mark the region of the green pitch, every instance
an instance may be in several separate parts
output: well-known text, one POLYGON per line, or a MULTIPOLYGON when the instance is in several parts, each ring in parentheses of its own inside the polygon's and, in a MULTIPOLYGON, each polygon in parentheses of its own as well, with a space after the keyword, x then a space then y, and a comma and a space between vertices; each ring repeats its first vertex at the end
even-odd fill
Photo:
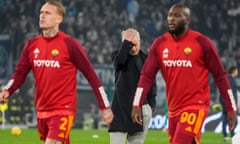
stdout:
MULTIPOLYGON (((105 130, 87 130, 73 129, 71 135, 71 144, 109 144, 109 135, 107 131, 105 130)), ((43 143, 39 141, 38 136, 37 130, 35 129, 22 129, 22 134, 19 136, 12 136, 10 130, 11 129, 0 129, 0 144, 43 144, 43 143)), ((163 132, 159 130, 150 130, 148 133, 145 143, 146 144, 168 144, 168 138, 167 133, 163 132)), ((223 142, 223 138, 221 134, 216 134, 212 132, 206 132, 202 135, 201 144, 230 144, 230 142, 223 142)))

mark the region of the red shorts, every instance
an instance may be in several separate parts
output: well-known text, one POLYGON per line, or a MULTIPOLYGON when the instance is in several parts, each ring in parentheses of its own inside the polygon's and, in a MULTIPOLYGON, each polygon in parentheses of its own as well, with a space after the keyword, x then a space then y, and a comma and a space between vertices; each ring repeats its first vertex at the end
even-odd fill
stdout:
POLYGON ((38 119, 38 129, 39 135, 41 140, 45 141, 47 137, 48 138, 53 139, 59 141, 64 142, 64 144, 69 144, 70 142, 69 137, 71 128, 73 123, 74 117, 73 115, 57 115, 48 118, 38 119))
POLYGON ((171 144, 193 144, 193 141, 195 141, 195 144, 200 144, 201 128, 204 121, 207 115, 208 111, 203 109, 200 109, 196 110, 186 110, 184 111, 179 115, 178 116, 169 118, 169 140, 171 144))

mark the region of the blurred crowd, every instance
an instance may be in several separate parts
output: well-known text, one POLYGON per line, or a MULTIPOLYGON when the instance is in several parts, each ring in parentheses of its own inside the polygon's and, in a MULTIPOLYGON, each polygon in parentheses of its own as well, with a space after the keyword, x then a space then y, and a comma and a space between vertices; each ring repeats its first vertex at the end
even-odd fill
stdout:
MULTIPOLYGON (((61 27, 63 31, 77 38, 85 48, 91 60, 95 64, 110 64, 111 60, 110 56, 112 51, 120 46, 120 34, 122 30, 128 27, 134 27, 140 31, 142 42, 142 49, 147 52, 153 39, 167 31, 167 26, 166 19, 168 10, 173 3, 180 2, 189 5, 192 10, 192 18, 191 27, 209 36, 216 44, 219 52, 225 65, 240 65, 240 9, 240 1, 236 0, 170 0, 151 0, 151 2, 147 0, 66 0, 62 0, 66 8, 67 15, 61 27)), ((38 23, 40 7, 44 0, 34 1, 36 0, 0 0, 0 13, 1 19, 0 28, 0 34, 10 34, 11 38, 11 46, 14 57, 17 60, 23 44, 26 39, 39 33, 38 23)))
MULTIPOLYGON (((192 17, 191 28, 199 31, 209 36, 215 42, 217 49, 226 68, 236 64, 240 68, 240 0, 153 0, 70 0, 62 0, 62 1, 66 8, 66 16, 64 21, 61 26, 61 30, 75 37, 85 48, 91 61, 95 64, 111 64, 111 54, 113 50, 119 48, 121 43, 120 34, 122 30, 131 27, 135 28, 141 33, 141 48, 146 52, 148 51, 151 44, 156 37, 166 32, 167 30, 167 22, 166 24, 167 13, 169 9, 174 3, 179 2, 187 4, 192 10, 192 17)), ((10 47, 13 58, 13 63, 16 64, 24 43, 29 37, 39 34, 40 30, 38 24, 40 6, 46 1, 44 0, 0 0, 0 15, 1 19, 0 26, 0 35, 10 35, 10 39, 11 43, 10 47)), ((19 112, 27 112, 31 111, 31 104, 23 104, 30 106, 27 108, 17 108, 13 105, 23 105, 12 103, 14 110, 19 114, 19 112)), ((12 122, 21 121, 18 116, 10 118, 12 122)), ((23 101, 16 98, 15 102, 20 102, 23 101)), ((21 90, 18 95, 25 95, 25 93, 21 94, 21 90)))

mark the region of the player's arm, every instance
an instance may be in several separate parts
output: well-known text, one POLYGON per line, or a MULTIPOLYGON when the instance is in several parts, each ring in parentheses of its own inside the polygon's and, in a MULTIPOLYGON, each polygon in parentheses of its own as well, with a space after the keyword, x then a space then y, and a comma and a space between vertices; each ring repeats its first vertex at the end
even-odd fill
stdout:
POLYGON ((135 94, 132 106, 133 106, 132 111, 132 118, 133 122, 137 123, 141 125, 142 125, 142 113, 141 108, 144 101, 147 96, 147 95, 151 88, 155 79, 157 72, 159 69, 159 64, 158 62, 156 50, 158 46, 158 41, 155 41, 151 47, 150 50, 149 54, 145 62, 141 71, 140 80, 139 80, 137 88, 135 94))
POLYGON ((204 59, 206 66, 212 74, 215 82, 222 96, 228 112, 232 112, 236 111, 236 107, 233 96, 231 87, 228 79, 227 74, 222 64, 219 56, 214 45, 209 39, 206 38, 202 40, 202 43, 205 45, 202 47, 206 47, 204 49, 204 59))
POLYGON ((204 59, 206 66, 213 75, 215 82, 219 90, 224 102, 226 108, 228 112, 228 121, 229 129, 231 130, 235 128, 237 123, 236 110, 237 110, 235 101, 233 95, 231 87, 226 73, 222 64, 220 60, 220 58, 213 43, 208 39, 204 38, 206 39, 202 39, 201 42, 204 46, 204 59))
POLYGON ((158 61, 157 54, 156 50, 158 46, 158 41, 155 41, 150 49, 150 51, 148 56, 145 62, 141 71, 141 73, 140 78, 138 83, 136 92, 134 97, 133 106, 133 107, 137 107, 142 106, 143 103, 153 84, 155 80, 156 75, 159 69, 159 65, 158 61))
POLYGON ((97 98, 97 100, 101 109, 105 109, 109 107, 110 106, 108 101, 107 96, 105 92, 101 82, 94 70, 94 68, 89 59, 84 49, 81 45, 81 44, 76 41, 76 40, 72 40, 68 42, 69 46, 68 45, 69 49, 70 55, 73 62, 76 66, 82 73, 88 81, 94 92, 97 98), (70 44, 71 42, 71 46, 70 44))
POLYGON ((111 111, 109 102, 105 91, 100 80, 94 70, 93 66, 90 61, 84 49, 81 45, 80 43, 79 43, 75 40, 71 40, 66 44, 68 44, 70 56, 71 56, 73 62, 76 66, 82 73, 88 81, 93 90, 94 93, 97 99, 97 101, 102 112, 102 116, 103 120, 107 123, 109 123, 112 121, 113 117, 112 111, 111 111))
POLYGON ((17 65, 16 66, 13 74, 7 84, 2 88, 2 92, 0 94, 0 101, 6 101, 7 98, 17 89, 22 85, 27 75, 31 68, 29 61, 28 53, 27 49, 28 49, 29 42, 27 42, 24 47, 19 60, 17 65))

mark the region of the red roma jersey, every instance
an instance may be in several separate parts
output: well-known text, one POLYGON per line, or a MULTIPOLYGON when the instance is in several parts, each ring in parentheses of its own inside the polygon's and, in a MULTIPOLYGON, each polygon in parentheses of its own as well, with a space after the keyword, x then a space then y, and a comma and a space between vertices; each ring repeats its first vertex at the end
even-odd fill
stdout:
POLYGON ((168 106, 169 114, 170 116, 174 116, 178 114, 183 110, 190 108, 193 109, 203 108, 208 109, 210 102, 210 90, 208 81, 209 71, 212 75, 219 90, 225 101, 228 111, 235 111, 236 109, 232 93, 228 79, 225 71, 221 63, 215 47, 211 41, 205 36, 199 33, 192 30, 188 30, 188 32, 183 36, 177 39, 173 38, 169 32, 157 38, 152 45, 147 59, 144 65, 138 85, 133 106, 138 106, 142 104, 146 96, 146 94, 155 78, 156 73, 160 69, 162 73, 164 79, 166 83, 166 91, 167 95, 166 98, 168 106))
POLYGON ((54 111, 52 112, 61 110, 75 113, 77 105, 77 76, 77 70, 80 70, 89 82, 97 98, 100 108, 104 109, 110 106, 109 105, 106 94, 103 89, 102 85, 95 72, 92 65, 89 60, 84 49, 78 41, 69 36, 62 32, 58 32, 56 36, 52 38, 45 38, 41 35, 40 35, 29 40, 25 45, 19 61, 17 65, 14 73, 12 77, 7 86, 7 87, 11 95, 17 88, 20 87, 29 71, 32 69, 35 80, 35 86, 36 90, 35 103, 39 118, 40 117, 45 117, 43 112, 54 111))

